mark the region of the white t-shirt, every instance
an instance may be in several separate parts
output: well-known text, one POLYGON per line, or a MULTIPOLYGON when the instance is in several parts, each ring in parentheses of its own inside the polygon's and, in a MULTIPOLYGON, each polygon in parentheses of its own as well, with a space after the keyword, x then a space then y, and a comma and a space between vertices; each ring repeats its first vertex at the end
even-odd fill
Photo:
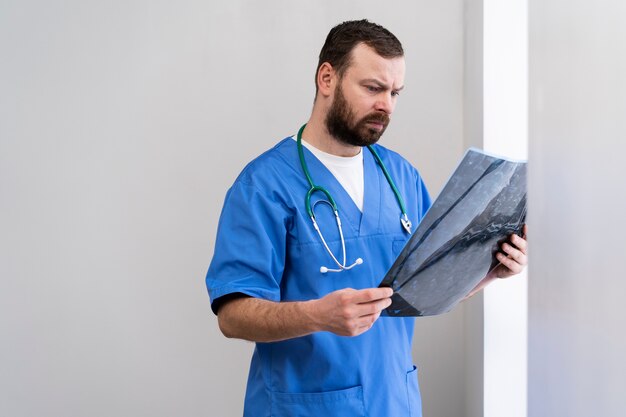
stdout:
MULTIPOLYGON (((342 186, 352 199, 362 213, 363 209, 364 181, 363 162, 363 150, 353 157, 342 157, 327 153, 320 150, 302 139, 302 143, 334 176, 342 186)), ((296 136, 292 136, 293 140, 297 140, 296 136)))

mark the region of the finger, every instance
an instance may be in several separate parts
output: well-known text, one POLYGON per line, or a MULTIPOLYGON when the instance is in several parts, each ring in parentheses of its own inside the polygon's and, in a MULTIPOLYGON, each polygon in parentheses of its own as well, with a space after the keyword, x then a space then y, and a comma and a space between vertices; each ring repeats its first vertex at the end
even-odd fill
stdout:
POLYGON ((358 328, 360 332, 363 332, 370 329, 378 319, 380 316, 380 312, 377 313, 361 317, 359 320, 359 326, 358 328))
POLYGON ((380 312, 368 315, 352 320, 344 326, 339 327, 334 333, 344 336, 354 337, 363 333, 371 328, 380 315, 380 312))
POLYGON ((391 298, 383 298, 385 299, 378 300, 371 302, 358 304, 355 311, 358 317, 365 317, 374 314, 379 314, 383 310, 391 305, 391 298))
POLYGON ((515 234, 514 234, 510 236, 510 242, 514 245, 521 251, 525 254, 526 254, 527 246, 527 241, 523 238, 515 234))
POLYGON ((522 265, 524 265, 527 263, 527 259, 526 254, 522 251, 514 247, 507 243, 503 243, 502 245, 502 249, 509 257, 513 259, 518 263, 522 265))
POLYGON ((513 274, 515 274, 519 273, 523 270, 523 266, 517 262, 513 259, 508 257, 502 253, 498 252, 497 254, 496 252, 496 257, 500 263, 510 270, 513 274))
POLYGON ((372 301, 379 300, 391 297, 394 291, 390 288, 384 287, 386 288, 370 288, 356 291, 353 295, 353 302, 358 303, 367 303, 372 301))

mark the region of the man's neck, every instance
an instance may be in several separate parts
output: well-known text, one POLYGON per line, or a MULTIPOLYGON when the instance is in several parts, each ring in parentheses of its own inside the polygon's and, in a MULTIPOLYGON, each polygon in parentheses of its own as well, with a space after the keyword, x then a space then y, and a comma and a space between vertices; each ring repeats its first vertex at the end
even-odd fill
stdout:
POLYGON ((361 152, 361 147, 346 144, 341 142, 331 135, 329 133, 324 123, 318 121, 312 116, 305 128, 302 135, 302 139, 322 151, 333 155, 345 157, 353 157, 361 152))

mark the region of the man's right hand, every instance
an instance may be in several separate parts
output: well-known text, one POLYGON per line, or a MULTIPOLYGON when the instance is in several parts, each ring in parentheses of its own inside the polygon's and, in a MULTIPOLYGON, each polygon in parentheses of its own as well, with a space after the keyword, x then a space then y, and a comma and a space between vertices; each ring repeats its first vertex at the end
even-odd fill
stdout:
POLYGON ((356 336, 370 329, 379 316, 382 310, 391 304, 392 288, 371 288, 362 290, 344 289, 333 292, 319 299, 296 302, 275 302, 257 298, 247 297, 237 298, 226 302, 219 308, 218 321, 220 328, 225 336, 258 342, 273 342, 302 336, 321 331, 328 331, 341 336, 356 336))
POLYGON ((356 336, 363 333, 371 328, 375 321, 379 318, 381 311, 391 305, 392 288, 372 288, 357 290, 347 288, 330 293, 320 299, 309 301, 305 309, 320 331, 328 331, 343 336, 356 336))

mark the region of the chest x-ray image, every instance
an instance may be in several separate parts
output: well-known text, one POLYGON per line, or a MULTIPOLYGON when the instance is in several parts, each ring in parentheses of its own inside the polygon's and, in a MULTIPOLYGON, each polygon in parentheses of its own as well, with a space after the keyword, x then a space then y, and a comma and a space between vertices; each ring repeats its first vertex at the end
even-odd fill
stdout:
POLYGON ((513 233, 520 234, 525 221, 527 207, 526 176, 526 163, 508 160, 486 154, 480 150, 469 149, 438 197, 380 284, 394 289, 393 302, 383 313, 389 316, 425 316, 441 314, 449 311, 471 291, 498 263, 495 257, 500 245, 513 233))

